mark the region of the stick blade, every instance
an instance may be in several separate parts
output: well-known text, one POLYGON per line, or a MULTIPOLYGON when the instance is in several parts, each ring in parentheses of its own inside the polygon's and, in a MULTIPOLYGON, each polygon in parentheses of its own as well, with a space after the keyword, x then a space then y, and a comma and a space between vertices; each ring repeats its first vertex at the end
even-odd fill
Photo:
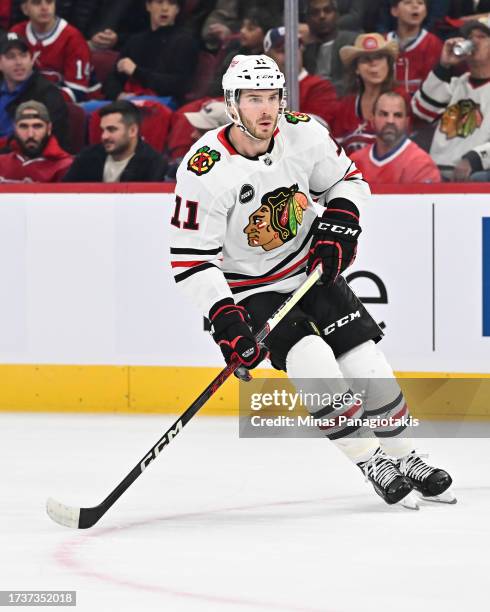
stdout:
POLYGON ((75 529, 79 528, 80 508, 64 505, 52 498, 48 498, 46 505, 46 510, 49 517, 55 522, 63 526, 75 529))

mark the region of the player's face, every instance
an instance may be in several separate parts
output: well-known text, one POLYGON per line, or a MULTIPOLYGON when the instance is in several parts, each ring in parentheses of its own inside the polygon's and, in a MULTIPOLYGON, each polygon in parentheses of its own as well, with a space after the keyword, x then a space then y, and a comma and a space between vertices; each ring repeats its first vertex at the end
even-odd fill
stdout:
POLYGON ((244 19, 240 31, 240 45, 245 48, 253 50, 256 49, 261 49, 262 47, 264 36, 264 32, 261 27, 255 24, 249 19, 244 19))
POLYGON ((408 128, 408 119, 404 101, 398 96, 393 96, 383 95, 378 99, 374 113, 373 120, 373 124, 376 135, 386 146, 394 146, 406 135, 408 128))
POLYGON ((55 20, 56 7, 55 0, 28 0, 22 4, 22 9, 24 13, 35 25, 44 26, 51 24, 55 20))
POLYGON ((239 101, 240 116, 244 125, 253 136, 262 140, 266 140, 272 137, 278 122, 280 103, 279 90, 264 91, 260 90, 242 90, 239 101))
POLYGON ((39 157, 42 153, 51 133, 51 124, 36 118, 30 119, 23 119, 17 122, 15 126, 15 136, 23 153, 27 156, 31 158, 39 157))
POLYGON ((383 83, 388 78, 389 70, 388 58, 383 54, 372 53, 361 57, 358 59, 357 72, 365 84, 378 85, 383 83))
POLYGON ((151 30, 155 30, 160 27, 172 25, 174 24, 180 9, 177 3, 170 0, 152 0, 146 3, 146 8, 150 15, 151 30))
POLYGON ((130 149, 137 135, 137 127, 134 125, 127 126, 123 121, 121 113, 113 113, 101 118, 100 126, 101 132, 101 141, 107 154, 114 156, 122 155, 130 149))
POLYGON ((307 22, 310 29, 313 34, 321 37, 329 34, 335 30, 337 19, 337 14, 335 8, 330 0, 310 0, 307 12, 307 22))
POLYGON ((468 39, 472 41, 474 45, 474 51, 466 60, 469 65, 476 64, 480 65, 482 64, 490 64, 490 37, 480 30, 476 29, 470 32, 468 39))
POLYGON ((20 83, 26 80, 31 75, 33 64, 32 57, 30 53, 14 47, 1 56, 0 54, 0 70, 3 74, 6 80, 14 83, 20 83))
POLYGON ((391 14, 402 23, 408 26, 417 26, 421 25, 427 14, 427 8, 424 0, 401 0, 397 5, 391 8, 391 14))

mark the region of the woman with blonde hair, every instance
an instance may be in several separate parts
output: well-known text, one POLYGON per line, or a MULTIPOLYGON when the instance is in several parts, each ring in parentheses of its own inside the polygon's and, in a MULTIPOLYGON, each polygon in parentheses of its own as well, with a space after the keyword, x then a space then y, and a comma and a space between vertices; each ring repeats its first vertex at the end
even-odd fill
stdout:
POLYGON ((339 54, 346 71, 346 88, 347 94, 339 99, 332 128, 333 134, 342 145, 348 154, 374 141, 375 137, 371 123, 373 112, 374 102, 381 93, 393 90, 403 94, 402 90, 394 85, 394 67, 398 51, 398 42, 385 40, 382 35, 375 33, 367 33, 358 35, 353 45, 348 45, 341 48, 339 54))

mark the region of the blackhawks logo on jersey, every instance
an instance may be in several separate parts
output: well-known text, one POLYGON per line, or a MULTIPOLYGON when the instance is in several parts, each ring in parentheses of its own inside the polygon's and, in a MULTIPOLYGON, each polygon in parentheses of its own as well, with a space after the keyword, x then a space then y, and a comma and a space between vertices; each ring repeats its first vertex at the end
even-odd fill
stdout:
POLYGON ((303 113, 292 111, 287 110, 284 112, 284 116, 287 122, 293 124, 297 124, 301 122, 306 122, 310 121, 311 117, 308 115, 303 113))
POLYGON ((266 252, 279 247, 296 236, 299 227, 303 220, 303 213, 307 208, 308 204, 307 195, 297 190, 299 185, 295 184, 290 187, 281 187, 265 194, 262 198, 260 207, 249 216, 249 222, 243 231, 247 236, 249 246, 256 247, 262 247, 266 252))
POLYGON ((447 139, 451 139, 457 137, 465 138, 473 134, 475 130, 481 126, 483 120, 483 116, 480 109, 480 105, 469 99, 464 99, 448 107, 441 118, 440 131, 446 134, 447 139))
POLYGON ((216 162, 220 160, 221 155, 217 150, 212 150, 207 146, 203 146, 189 159, 187 169, 199 176, 200 176, 209 172, 216 162))

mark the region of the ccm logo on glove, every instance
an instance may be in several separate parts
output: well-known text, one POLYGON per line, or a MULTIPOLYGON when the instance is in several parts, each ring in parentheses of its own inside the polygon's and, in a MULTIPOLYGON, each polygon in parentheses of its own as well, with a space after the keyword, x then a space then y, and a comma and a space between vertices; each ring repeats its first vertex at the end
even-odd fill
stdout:
POLYGON ((357 225, 348 226, 335 224, 324 221, 319 221, 317 225, 317 231, 330 231, 331 233, 344 235, 347 236, 351 236, 357 238, 361 231, 361 228, 357 225))

